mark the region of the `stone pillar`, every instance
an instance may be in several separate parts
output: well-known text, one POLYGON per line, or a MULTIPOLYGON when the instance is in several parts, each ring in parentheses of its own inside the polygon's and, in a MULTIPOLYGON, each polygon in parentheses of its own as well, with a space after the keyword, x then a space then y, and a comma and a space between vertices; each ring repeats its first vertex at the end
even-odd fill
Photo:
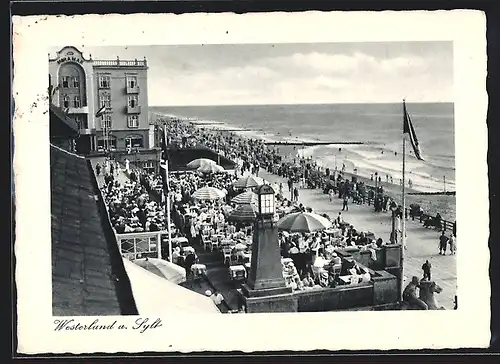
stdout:
POLYGON ((242 285, 241 294, 244 303, 246 307, 246 312, 251 313, 258 312, 262 313, 269 312, 297 312, 297 300, 294 296, 291 288, 286 286, 282 271, 281 257, 278 240, 278 234, 276 225, 270 220, 263 220, 259 219, 255 222, 252 249, 251 267, 247 283, 242 285))

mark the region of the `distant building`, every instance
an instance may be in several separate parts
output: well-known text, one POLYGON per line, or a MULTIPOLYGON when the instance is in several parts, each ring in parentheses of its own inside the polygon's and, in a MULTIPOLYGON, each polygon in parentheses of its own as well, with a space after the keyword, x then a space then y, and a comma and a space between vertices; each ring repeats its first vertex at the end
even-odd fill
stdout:
POLYGON ((78 125, 80 137, 76 140, 76 147, 79 153, 84 154, 99 151, 115 150, 124 151, 129 148, 138 151, 153 148, 154 144, 154 129, 150 130, 148 114, 147 75, 148 70, 147 59, 122 60, 118 58, 111 60, 93 60, 91 54, 87 60, 77 48, 70 46, 66 46, 57 53, 55 58, 49 58, 49 87, 51 91, 51 103, 60 108, 74 119, 78 125))

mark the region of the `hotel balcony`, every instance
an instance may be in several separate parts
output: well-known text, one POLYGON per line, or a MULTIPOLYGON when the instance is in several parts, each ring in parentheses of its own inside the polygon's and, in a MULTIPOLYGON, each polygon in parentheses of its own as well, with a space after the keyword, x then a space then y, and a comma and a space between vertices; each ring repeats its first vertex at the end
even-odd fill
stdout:
POLYGON ((93 65, 99 67, 139 67, 143 68, 147 67, 147 63, 146 59, 142 60, 121 60, 117 58, 116 60, 93 60, 93 65))
POLYGON ((95 134, 95 130, 94 129, 86 128, 81 128, 80 130, 79 128, 80 135, 90 135, 95 134))
POLYGON ((129 94, 138 94, 140 91, 140 87, 137 85, 133 87, 131 87, 127 85, 126 88, 126 93, 129 94))
POLYGON ((81 107, 77 107, 79 108, 73 107, 69 107, 68 110, 68 114, 87 114, 89 113, 88 106, 85 106, 81 107))
POLYGON ((134 107, 127 106, 125 111, 126 111, 127 114, 137 114, 141 113, 141 107, 142 106, 138 105, 134 107))

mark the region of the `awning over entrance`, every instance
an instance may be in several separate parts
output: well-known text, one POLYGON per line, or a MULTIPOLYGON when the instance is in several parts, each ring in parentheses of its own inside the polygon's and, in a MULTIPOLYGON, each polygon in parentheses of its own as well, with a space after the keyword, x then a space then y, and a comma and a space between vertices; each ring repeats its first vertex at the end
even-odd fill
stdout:
POLYGON ((200 314, 211 313, 220 314, 221 312, 210 298, 173 283, 150 272, 125 258, 123 258, 124 266, 131 284, 134 298, 140 315, 153 315, 158 316, 176 313, 187 314, 185 313, 200 314))

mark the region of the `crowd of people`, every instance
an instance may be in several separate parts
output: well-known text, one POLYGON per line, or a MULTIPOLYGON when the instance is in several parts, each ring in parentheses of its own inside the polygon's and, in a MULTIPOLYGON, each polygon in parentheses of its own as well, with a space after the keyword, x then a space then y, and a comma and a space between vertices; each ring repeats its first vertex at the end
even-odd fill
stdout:
MULTIPOLYGON (((172 238, 175 243, 172 256, 177 264, 185 266, 187 275, 192 265, 198 261, 194 249, 217 247, 221 252, 224 245, 231 247, 231 255, 243 252, 242 257, 251 256, 251 223, 231 219, 231 212, 237 207, 231 200, 243 190, 233 187, 238 177, 247 174, 259 175, 260 167, 286 178, 290 194, 285 194, 282 183, 275 184, 278 217, 292 212, 301 211, 314 212, 312 208, 302 205, 299 196, 299 188, 322 188, 332 201, 336 197, 343 199, 344 210, 351 203, 373 203, 375 211, 379 212, 391 210, 392 200, 385 195, 382 186, 374 189, 360 181, 345 178, 341 172, 330 175, 330 171, 321 169, 314 161, 306 159, 284 160, 276 148, 270 147, 259 140, 242 138, 232 133, 208 130, 204 130, 189 123, 179 121, 167 123, 168 143, 182 147, 204 146, 217 151, 224 156, 236 162, 235 173, 206 174, 194 172, 170 173, 169 188, 171 199, 171 210, 172 238), (212 200, 193 199, 192 194, 199 189, 206 186, 220 189, 224 197, 212 200), (235 249, 238 244, 247 245, 245 249, 235 249)), ((289 286, 296 290, 336 286, 370 281, 370 270, 351 259, 339 257, 338 251, 352 249, 368 251, 372 260, 377 261, 377 251, 385 245, 384 241, 367 231, 360 231, 344 220, 341 212, 335 217, 324 215, 331 223, 330 227, 322 231, 307 233, 279 233, 279 241, 284 275, 289 286), (348 282, 339 278, 350 276, 348 282)), ((166 230, 165 201, 161 192, 163 180, 158 174, 135 170, 130 172, 131 180, 122 185, 112 177, 121 166, 107 160, 103 167, 99 166, 98 174, 104 172, 105 182, 101 189, 109 211, 111 222, 117 233, 159 231, 166 230)), ((168 259, 169 251, 165 238, 161 245, 164 258, 168 259)), ((398 205, 398 216, 403 214, 398 205)), ((405 219, 409 211, 404 211, 405 219)))

